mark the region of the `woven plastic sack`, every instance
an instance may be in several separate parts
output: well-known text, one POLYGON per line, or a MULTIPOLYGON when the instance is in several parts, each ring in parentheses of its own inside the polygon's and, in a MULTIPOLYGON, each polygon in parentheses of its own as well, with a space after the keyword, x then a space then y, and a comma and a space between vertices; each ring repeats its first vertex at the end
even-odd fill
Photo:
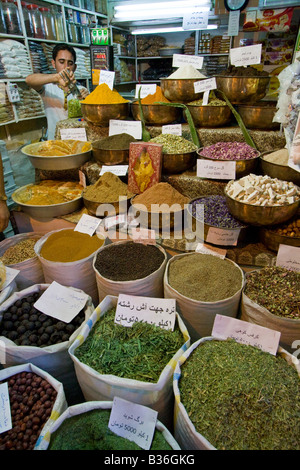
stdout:
POLYGON ((162 372, 159 379, 156 383, 143 382, 107 374, 101 374, 79 361, 75 354, 76 349, 85 341, 96 322, 111 308, 116 307, 118 298, 111 296, 107 296, 97 307, 79 335, 69 348, 69 353, 74 363, 77 379, 84 396, 87 401, 100 400, 113 400, 114 396, 147 406, 158 411, 158 419, 168 426, 170 425, 172 421, 174 400, 172 388, 172 378, 176 363, 179 358, 182 354, 190 345, 190 339, 187 329, 177 313, 177 319, 179 326, 184 338, 184 343, 180 349, 165 367, 162 372))
POLYGON ((17 291, 17 285, 15 281, 12 281, 8 286, 1 290, 0 295, 0 305, 6 301, 13 293, 17 291))
MULTIPOLYGON (((165 250, 161 247, 157 245, 157 247, 164 255, 164 260, 159 268, 149 275, 143 278, 129 281, 113 281, 102 276, 95 267, 95 264, 97 255, 94 256, 93 264, 93 268, 95 272, 99 301, 100 302, 108 295, 118 295, 122 293, 129 295, 152 297, 163 297, 163 277, 167 260, 167 256, 165 250)), ((101 247, 98 253, 105 249, 106 250, 110 249, 111 244, 106 246, 101 247)), ((121 241, 119 242, 115 242, 114 245, 128 243, 128 241, 121 241)))
MULTIPOLYGON (((88 401, 90 402, 75 405, 68 407, 62 415, 57 419, 55 423, 51 428, 51 432, 47 433, 44 437, 43 443, 41 445, 42 450, 47 450, 49 446, 51 440, 51 436, 61 425, 65 420, 71 417, 78 415, 83 414, 92 410, 99 409, 104 410, 111 409, 113 402, 111 401, 88 401)), ((162 433, 165 439, 170 446, 174 450, 180 450, 179 446, 170 432, 164 425, 164 424, 157 420, 156 425, 156 429, 162 433)))
POLYGON ((50 431, 59 417, 67 408, 67 404, 64 392, 63 385, 53 377, 49 374, 43 370, 30 363, 20 365, 1 370, 0 371, 0 381, 4 381, 10 377, 16 374, 23 372, 30 372, 34 373, 38 375, 47 381, 57 392, 57 396, 55 401, 53 407, 50 417, 46 422, 42 429, 39 437, 35 445, 34 450, 42 450, 44 440, 44 436, 49 434, 50 431))

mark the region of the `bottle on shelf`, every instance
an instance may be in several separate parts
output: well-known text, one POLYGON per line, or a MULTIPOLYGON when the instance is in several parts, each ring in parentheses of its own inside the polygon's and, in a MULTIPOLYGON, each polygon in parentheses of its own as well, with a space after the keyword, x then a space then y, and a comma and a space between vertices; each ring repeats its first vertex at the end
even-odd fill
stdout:
POLYGON ((56 35, 56 39, 59 41, 65 41, 65 36, 64 25, 62 15, 56 8, 54 5, 51 8, 51 14, 53 15, 55 26, 56 35))
POLYGON ((7 34, 7 29, 4 14, 2 3, 1 1, 0 3, 0 33, 3 34, 7 34))
POLYGON ((55 21, 54 17, 51 12, 49 8, 45 7, 42 7, 38 9, 41 13, 42 19, 42 21, 45 33, 45 39, 50 40, 56 40, 57 38, 56 36, 55 21))
POLYGON ((27 4, 25 1, 21 1, 22 13, 23 13, 24 23, 27 37, 34 37, 33 27, 29 13, 27 8, 27 4))
POLYGON ((13 0, 4 0, 2 3, 4 16, 6 27, 7 32, 8 34, 17 35, 23 35, 21 24, 20 16, 18 8, 15 4, 13 0))
POLYGON ((40 11, 38 5, 32 4, 28 4, 27 7, 29 14, 30 20, 33 26, 33 37, 36 38, 40 39, 44 39, 46 38, 44 26, 41 12, 40 11))

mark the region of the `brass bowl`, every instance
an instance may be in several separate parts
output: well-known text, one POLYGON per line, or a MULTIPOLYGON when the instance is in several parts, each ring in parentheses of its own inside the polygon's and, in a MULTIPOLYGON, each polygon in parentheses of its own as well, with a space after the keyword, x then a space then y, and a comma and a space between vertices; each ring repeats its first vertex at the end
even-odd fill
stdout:
POLYGON ((274 102, 270 101, 263 101, 254 105, 246 104, 238 105, 237 110, 241 117, 246 127, 250 129, 261 129, 272 130, 279 129, 280 124, 276 122, 273 122, 273 118, 276 112, 276 106, 274 102))
MULTIPOLYGON (((161 125, 170 124, 176 121, 180 121, 182 116, 181 108, 174 107, 155 104, 142 104, 142 108, 146 125, 161 125)), ((139 106, 137 102, 131 104, 131 109, 134 120, 141 120, 141 116, 139 106)))
POLYGON ((110 119, 121 120, 126 119, 129 115, 130 108, 129 107, 129 101, 124 103, 108 104, 89 104, 81 103, 82 114, 84 119, 88 122, 96 126, 103 127, 108 127, 110 119))
POLYGON ((123 163, 128 163, 129 159, 129 148, 127 149, 110 149, 108 150, 96 148, 94 147, 93 142, 92 147, 92 154, 95 161, 102 164, 109 165, 115 165, 123 163))
POLYGON ((255 157, 251 159, 237 160, 225 160, 213 158, 210 158, 202 155, 201 152, 204 148, 197 149, 197 153, 201 159, 217 162, 223 161, 226 162, 231 161, 235 161, 236 165, 236 175, 235 179, 238 179, 251 173, 254 172, 257 166, 259 159, 259 154, 255 157))
POLYGON ((257 206, 235 200, 227 194, 227 189, 230 182, 225 186, 224 192, 228 209, 235 218, 247 224, 257 226, 261 226, 276 225, 285 222, 293 217, 297 213, 300 200, 298 200, 291 204, 282 206, 257 206))
POLYGON ((260 241, 269 249, 272 251, 278 252, 279 246, 281 244, 297 247, 300 247, 300 237, 294 237, 282 235, 266 228, 261 228, 259 234, 260 241))
POLYGON ((270 80, 270 77, 250 77, 228 76, 216 76, 217 89, 223 91, 232 104, 238 104, 244 104, 242 103, 252 104, 257 102, 265 97, 270 80))
POLYGON ((300 185, 300 173, 296 170, 286 165, 282 165, 270 162, 264 159, 264 156, 269 155, 267 154, 272 153, 276 150, 271 151, 273 152, 264 152, 260 155, 259 164, 262 175, 267 175, 273 178, 276 178, 281 180, 288 181, 292 182, 297 185, 300 185))
POLYGON ((130 197, 126 199, 120 204, 119 201, 107 202, 103 202, 93 201, 86 198, 83 192, 83 201, 84 205, 88 211, 90 213, 95 216, 99 217, 114 216, 123 213, 127 212, 130 205, 130 197))
POLYGON ((203 92, 196 93, 194 89, 194 84, 199 81, 203 80, 203 78, 183 79, 176 79, 160 78, 160 84, 163 95, 171 102, 178 102, 185 103, 199 99, 203 96, 203 92))
POLYGON ((187 209, 183 208, 177 211, 172 210, 168 211, 160 212, 148 211, 144 205, 140 204, 134 204, 134 196, 131 200, 131 204, 135 214, 138 218, 141 227, 163 232, 165 233, 169 233, 169 231, 174 229, 183 227, 186 210, 187 209))
MULTIPOLYGON (((210 128, 219 127, 223 126, 227 124, 231 121, 232 115, 230 108, 227 105, 223 106, 217 106, 209 105, 205 106, 199 105, 187 105, 188 108, 192 116, 194 123, 196 127, 203 127, 210 128)), ((183 115, 186 121, 185 111, 183 115)))
POLYGON ((163 153, 162 158, 162 173, 175 174, 181 173, 191 168, 195 165, 197 155, 195 151, 190 152, 178 154, 173 154, 163 153))

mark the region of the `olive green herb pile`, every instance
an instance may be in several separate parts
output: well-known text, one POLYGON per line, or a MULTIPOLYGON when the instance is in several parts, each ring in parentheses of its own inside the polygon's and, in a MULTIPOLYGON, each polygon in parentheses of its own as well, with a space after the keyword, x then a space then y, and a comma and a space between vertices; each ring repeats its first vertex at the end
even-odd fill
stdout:
POLYGON ((181 400, 189 416, 197 431, 201 434, 218 450, 300 450, 300 383, 297 371, 281 356, 274 356, 255 347, 237 343, 232 339, 224 341, 205 341, 196 348, 181 367, 182 373, 179 383, 181 400))
MULTIPOLYGON (((108 428, 108 424, 111 410, 93 410, 83 414, 74 416, 65 420, 61 425, 52 435, 48 449, 51 450, 142 450, 137 444, 115 434, 108 428)), ((151 450, 171 450, 171 446, 169 445, 160 431, 155 430, 152 443, 151 450)))
POLYGON ((75 352, 75 356, 83 363, 89 366, 101 374, 110 374, 131 379, 147 382, 157 382, 162 371, 167 364, 182 346, 184 343, 184 338, 176 322, 174 331, 163 329, 154 325, 141 322, 136 322, 130 327, 125 327, 114 323, 115 313, 116 309, 112 308, 96 323, 83 344, 78 347, 75 352))

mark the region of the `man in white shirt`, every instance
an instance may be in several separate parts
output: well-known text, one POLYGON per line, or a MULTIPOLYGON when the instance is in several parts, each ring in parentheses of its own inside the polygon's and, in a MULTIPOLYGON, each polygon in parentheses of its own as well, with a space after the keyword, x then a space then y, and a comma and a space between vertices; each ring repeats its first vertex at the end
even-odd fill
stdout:
MULTIPOLYGON (((75 84, 76 80, 74 74, 76 67, 76 53, 73 47, 66 44, 57 44, 54 48, 52 54, 52 64, 57 73, 53 74, 49 74, 37 73, 26 76, 26 83, 41 94, 44 104, 47 121, 48 131, 48 140, 54 139, 56 126, 57 122, 68 118, 67 101, 75 98, 70 89, 75 84)), ((89 93, 87 89, 81 86, 78 86, 80 93, 79 99, 84 99, 89 93)))

